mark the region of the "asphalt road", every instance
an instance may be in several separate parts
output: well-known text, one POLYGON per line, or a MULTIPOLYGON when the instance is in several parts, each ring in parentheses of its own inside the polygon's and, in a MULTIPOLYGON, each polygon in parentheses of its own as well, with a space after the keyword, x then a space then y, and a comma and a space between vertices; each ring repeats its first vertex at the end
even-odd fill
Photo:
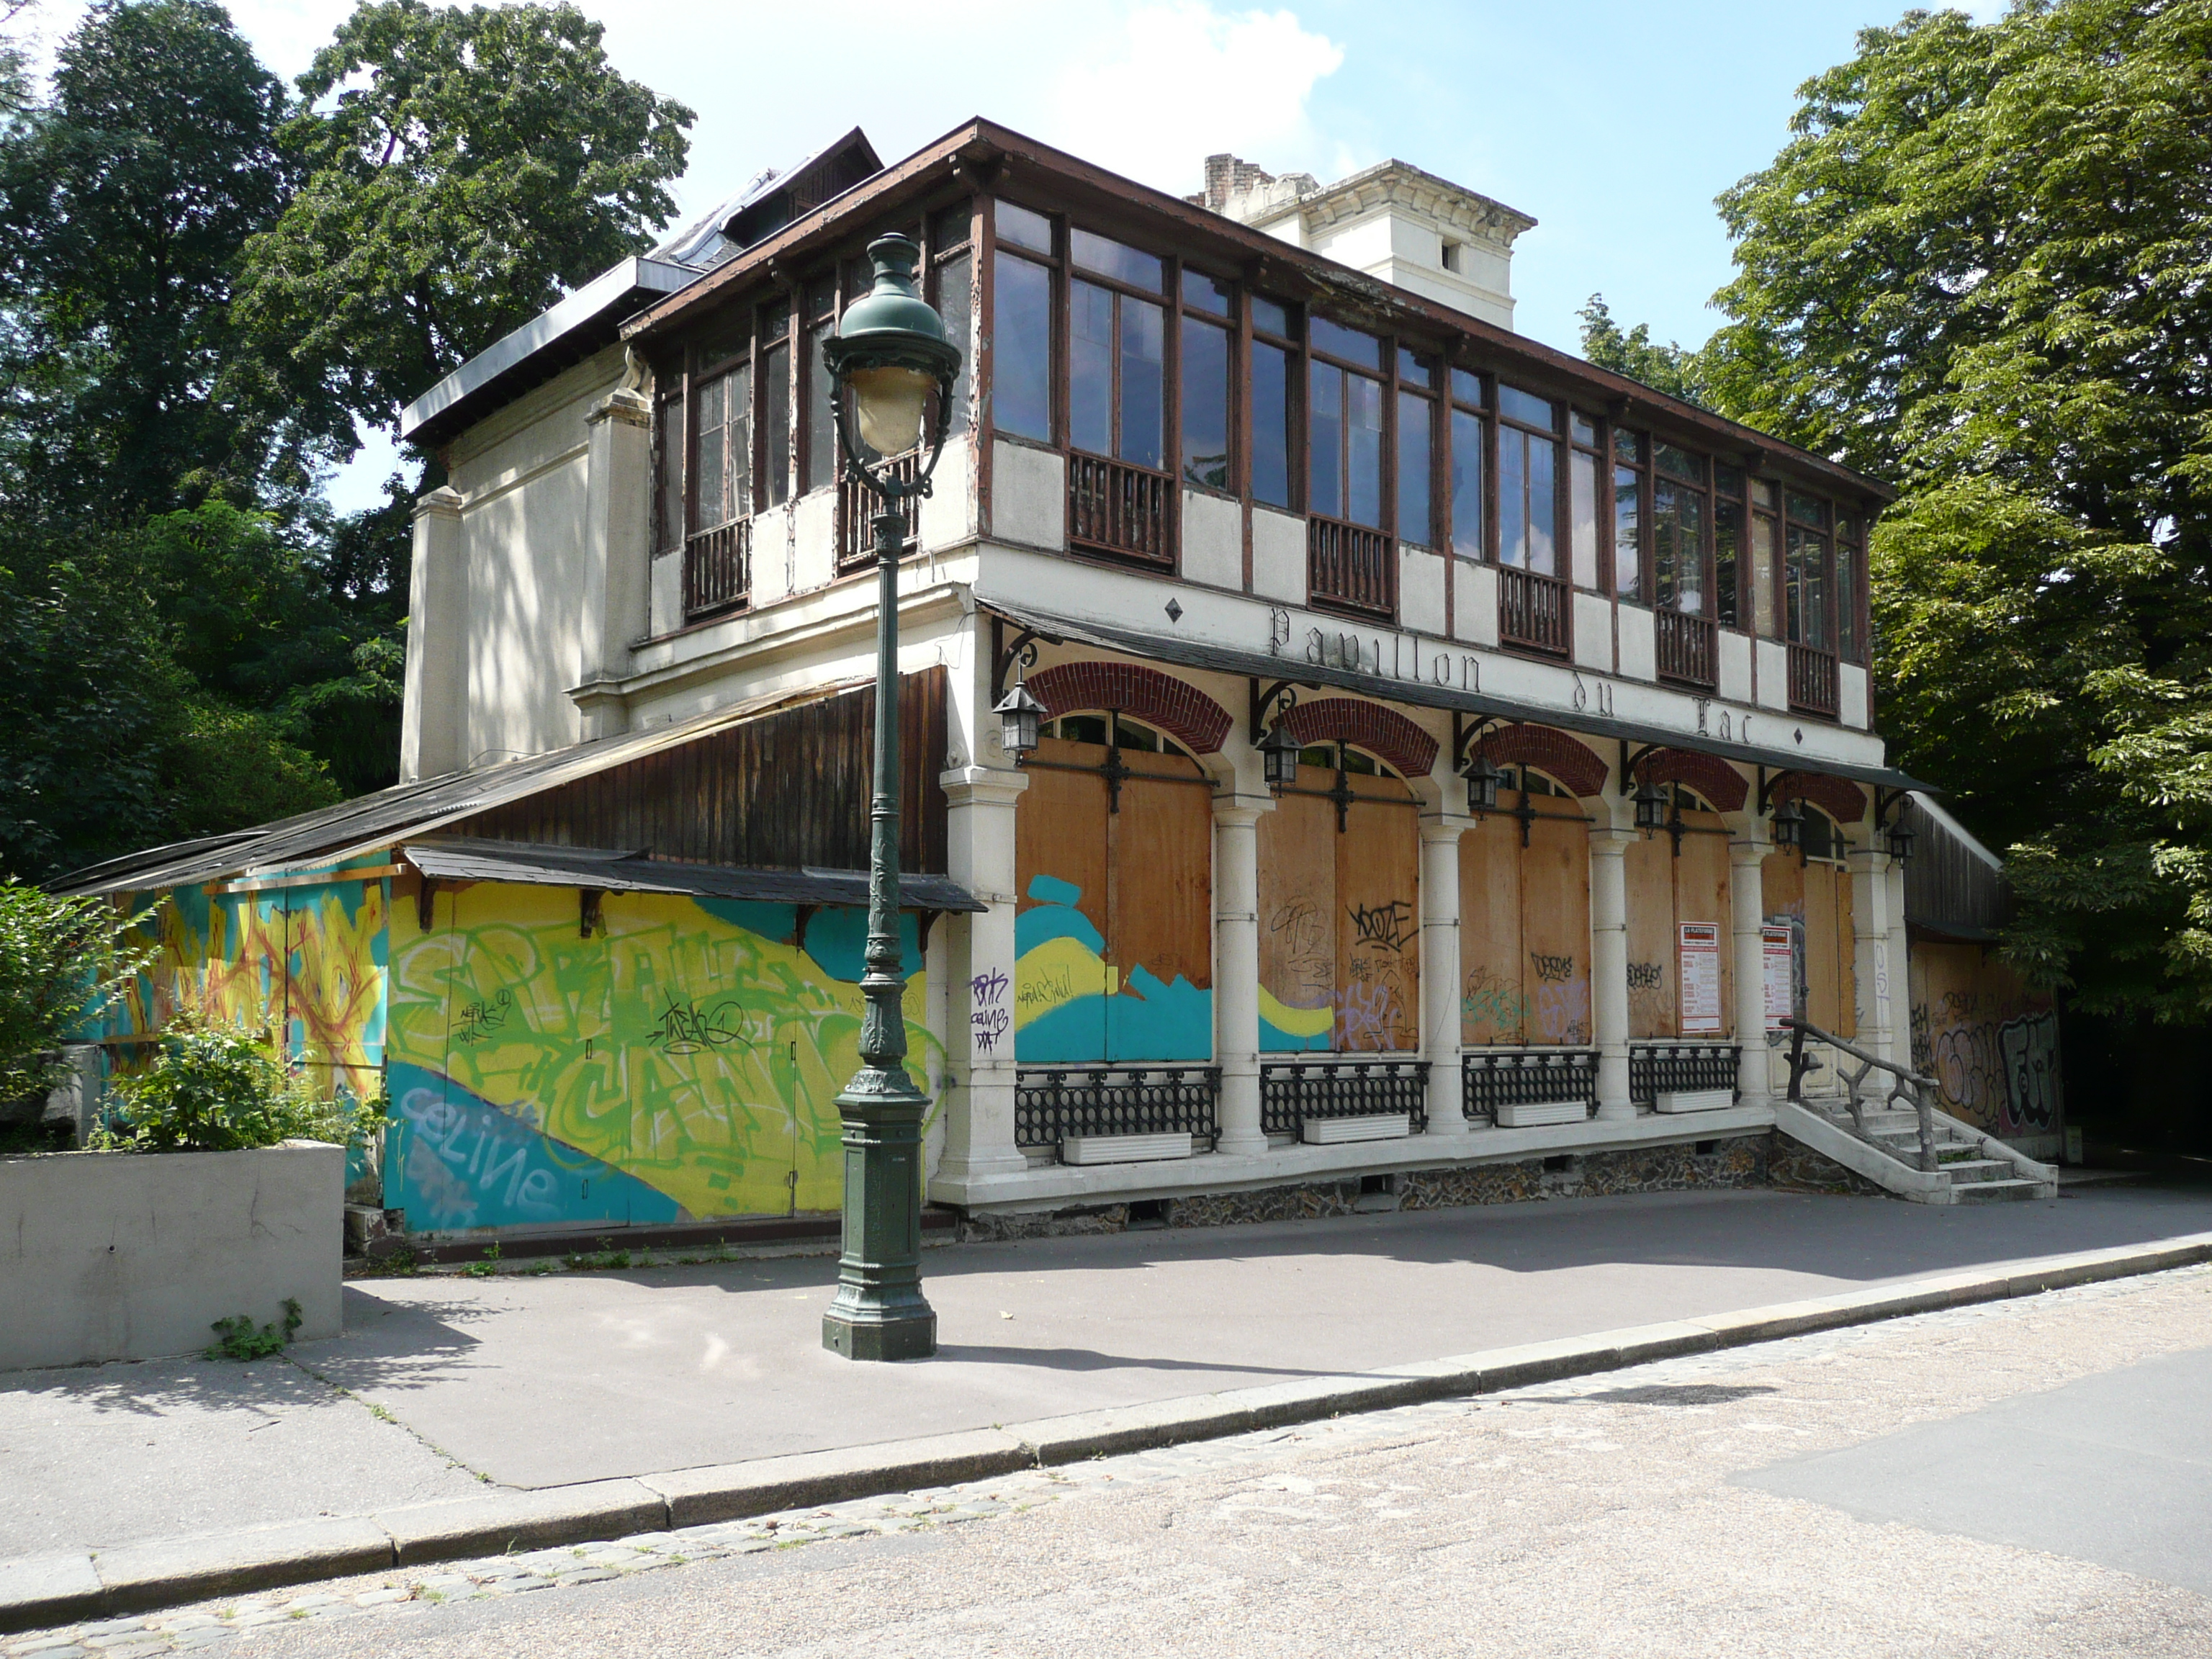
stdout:
POLYGON ((362 1656, 968 1655, 2179 1655, 2212 1654, 2212 1267, 1805 1337, 1490 1397, 1431 1405, 727 1527, 365 1580, 75 1635, 132 1659, 181 1644, 226 1646, 242 1623, 269 1659, 362 1656))

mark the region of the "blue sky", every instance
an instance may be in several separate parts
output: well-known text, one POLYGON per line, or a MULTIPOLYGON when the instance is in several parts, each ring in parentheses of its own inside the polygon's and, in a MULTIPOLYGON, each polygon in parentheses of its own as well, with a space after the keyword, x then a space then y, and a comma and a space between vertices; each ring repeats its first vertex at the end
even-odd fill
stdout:
MULTIPOLYGON (((1430 3, 1322 0, 1252 9, 1216 0, 1096 0, 1053 6, 1002 0, 932 0, 921 6, 857 5, 830 0, 702 6, 694 0, 581 0, 605 25, 616 66, 699 112, 680 206, 696 213, 763 169, 792 161, 857 121, 889 161, 975 114, 983 114, 1162 189, 1195 191, 1206 153, 1228 149, 1274 172, 1304 170, 1327 179, 1394 156, 1504 201, 1540 221, 1518 243, 1513 279, 1522 331, 1571 350, 1579 344, 1576 311, 1599 291, 1624 325, 1647 320, 1661 338, 1699 343, 1717 320, 1705 302, 1729 275, 1729 246, 1712 204, 1717 192, 1770 160, 1784 140, 1798 83, 1851 54, 1857 28, 1895 21, 1905 7, 1869 0, 1790 0, 1790 3, 1430 3), (823 66, 836 45, 872 43, 859 69, 831 77, 823 66)), ((233 15, 273 70, 295 76, 351 8, 346 0, 239 0, 233 15)), ((392 464, 389 446, 375 442, 331 488, 341 508, 365 504, 392 464)), ((49 1, 48 34, 66 29, 76 9, 49 1)), ((1965 8, 1988 20, 1999 0, 1965 8)))

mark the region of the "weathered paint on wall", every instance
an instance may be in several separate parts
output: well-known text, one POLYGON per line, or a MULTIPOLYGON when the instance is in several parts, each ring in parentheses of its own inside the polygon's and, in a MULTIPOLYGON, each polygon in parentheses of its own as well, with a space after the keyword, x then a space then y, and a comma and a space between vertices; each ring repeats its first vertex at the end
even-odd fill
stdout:
POLYGON ((1911 1036, 1915 1068, 1938 1079, 1945 1110, 2008 1139, 2057 1135, 2063 1128, 2057 1014, 2050 994, 2028 991, 2014 974, 1979 945, 1915 940, 1911 955, 1911 1036))
MULTIPOLYGON (((841 1125, 834 1098, 857 1067, 865 914, 848 908, 813 910, 802 920, 796 907, 611 893, 602 900, 602 928, 584 938, 574 890, 483 883, 435 894, 432 929, 422 933, 411 897, 393 908, 391 981, 392 1118, 386 1132, 385 1204, 405 1210, 410 1231, 601 1221, 634 1223, 836 1209, 842 1199, 841 1125)), ((924 991, 915 921, 902 927, 910 1068, 925 1085, 940 1072, 939 1048, 923 1025, 924 991)))

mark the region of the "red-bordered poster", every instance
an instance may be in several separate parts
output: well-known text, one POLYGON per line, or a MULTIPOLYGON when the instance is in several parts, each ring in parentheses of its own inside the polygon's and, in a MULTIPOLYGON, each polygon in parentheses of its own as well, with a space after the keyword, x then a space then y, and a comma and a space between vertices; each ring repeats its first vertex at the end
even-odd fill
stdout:
POLYGON ((1685 922, 1679 924, 1680 1029, 1682 1035, 1717 1034, 1723 1030, 1719 928, 1715 923, 1685 922))

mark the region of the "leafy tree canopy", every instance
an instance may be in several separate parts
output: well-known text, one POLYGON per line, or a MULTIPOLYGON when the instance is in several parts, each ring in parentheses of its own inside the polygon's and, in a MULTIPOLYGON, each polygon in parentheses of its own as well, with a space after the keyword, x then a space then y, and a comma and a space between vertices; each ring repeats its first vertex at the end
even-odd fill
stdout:
POLYGON ((282 142, 305 179, 276 223, 249 245, 237 312, 277 380, 312 389, 325 410, 379 425, 452 369, 580 283, 651 243, 644 227, 666 223, 675 207, 665 187, 684 167, 691 111, 616 74, 605 59, 601 28, 571 5, 444 8, 417 0, 379 0, 359 9, 299 82, 308 105, 285 126, 282 142))
POLYGON ((1863 30, 1854 59, 1805 83, 1790 140, 1771 164, 1721 196, 1738 272, 1717 299, 1729 319, 1698 352, 1676 355, 1588 312, 1592 357, 1900 485, 1872 545, 1880 707, 1899 762, 1949 788, 1966 822, 2008 854, 2022 912, 2007 942, 2013 961, 2090 1010, 2197 1020, 2212 1009, 2212 0, 2019 0, 2002 20, 1979 26, 1957 12, 1909 12, 1894 27, 1863 30))
POLYGON ((1700 381, 1700 355, 1673 343, 1662 345, 1653 342, 1648 323, 1624 331, 1614 320, 1601 295, 1593 294, 1581 311, 1583 355, 1587 361, 1686 402, 1707 406, 1710 399, 1700 381))

